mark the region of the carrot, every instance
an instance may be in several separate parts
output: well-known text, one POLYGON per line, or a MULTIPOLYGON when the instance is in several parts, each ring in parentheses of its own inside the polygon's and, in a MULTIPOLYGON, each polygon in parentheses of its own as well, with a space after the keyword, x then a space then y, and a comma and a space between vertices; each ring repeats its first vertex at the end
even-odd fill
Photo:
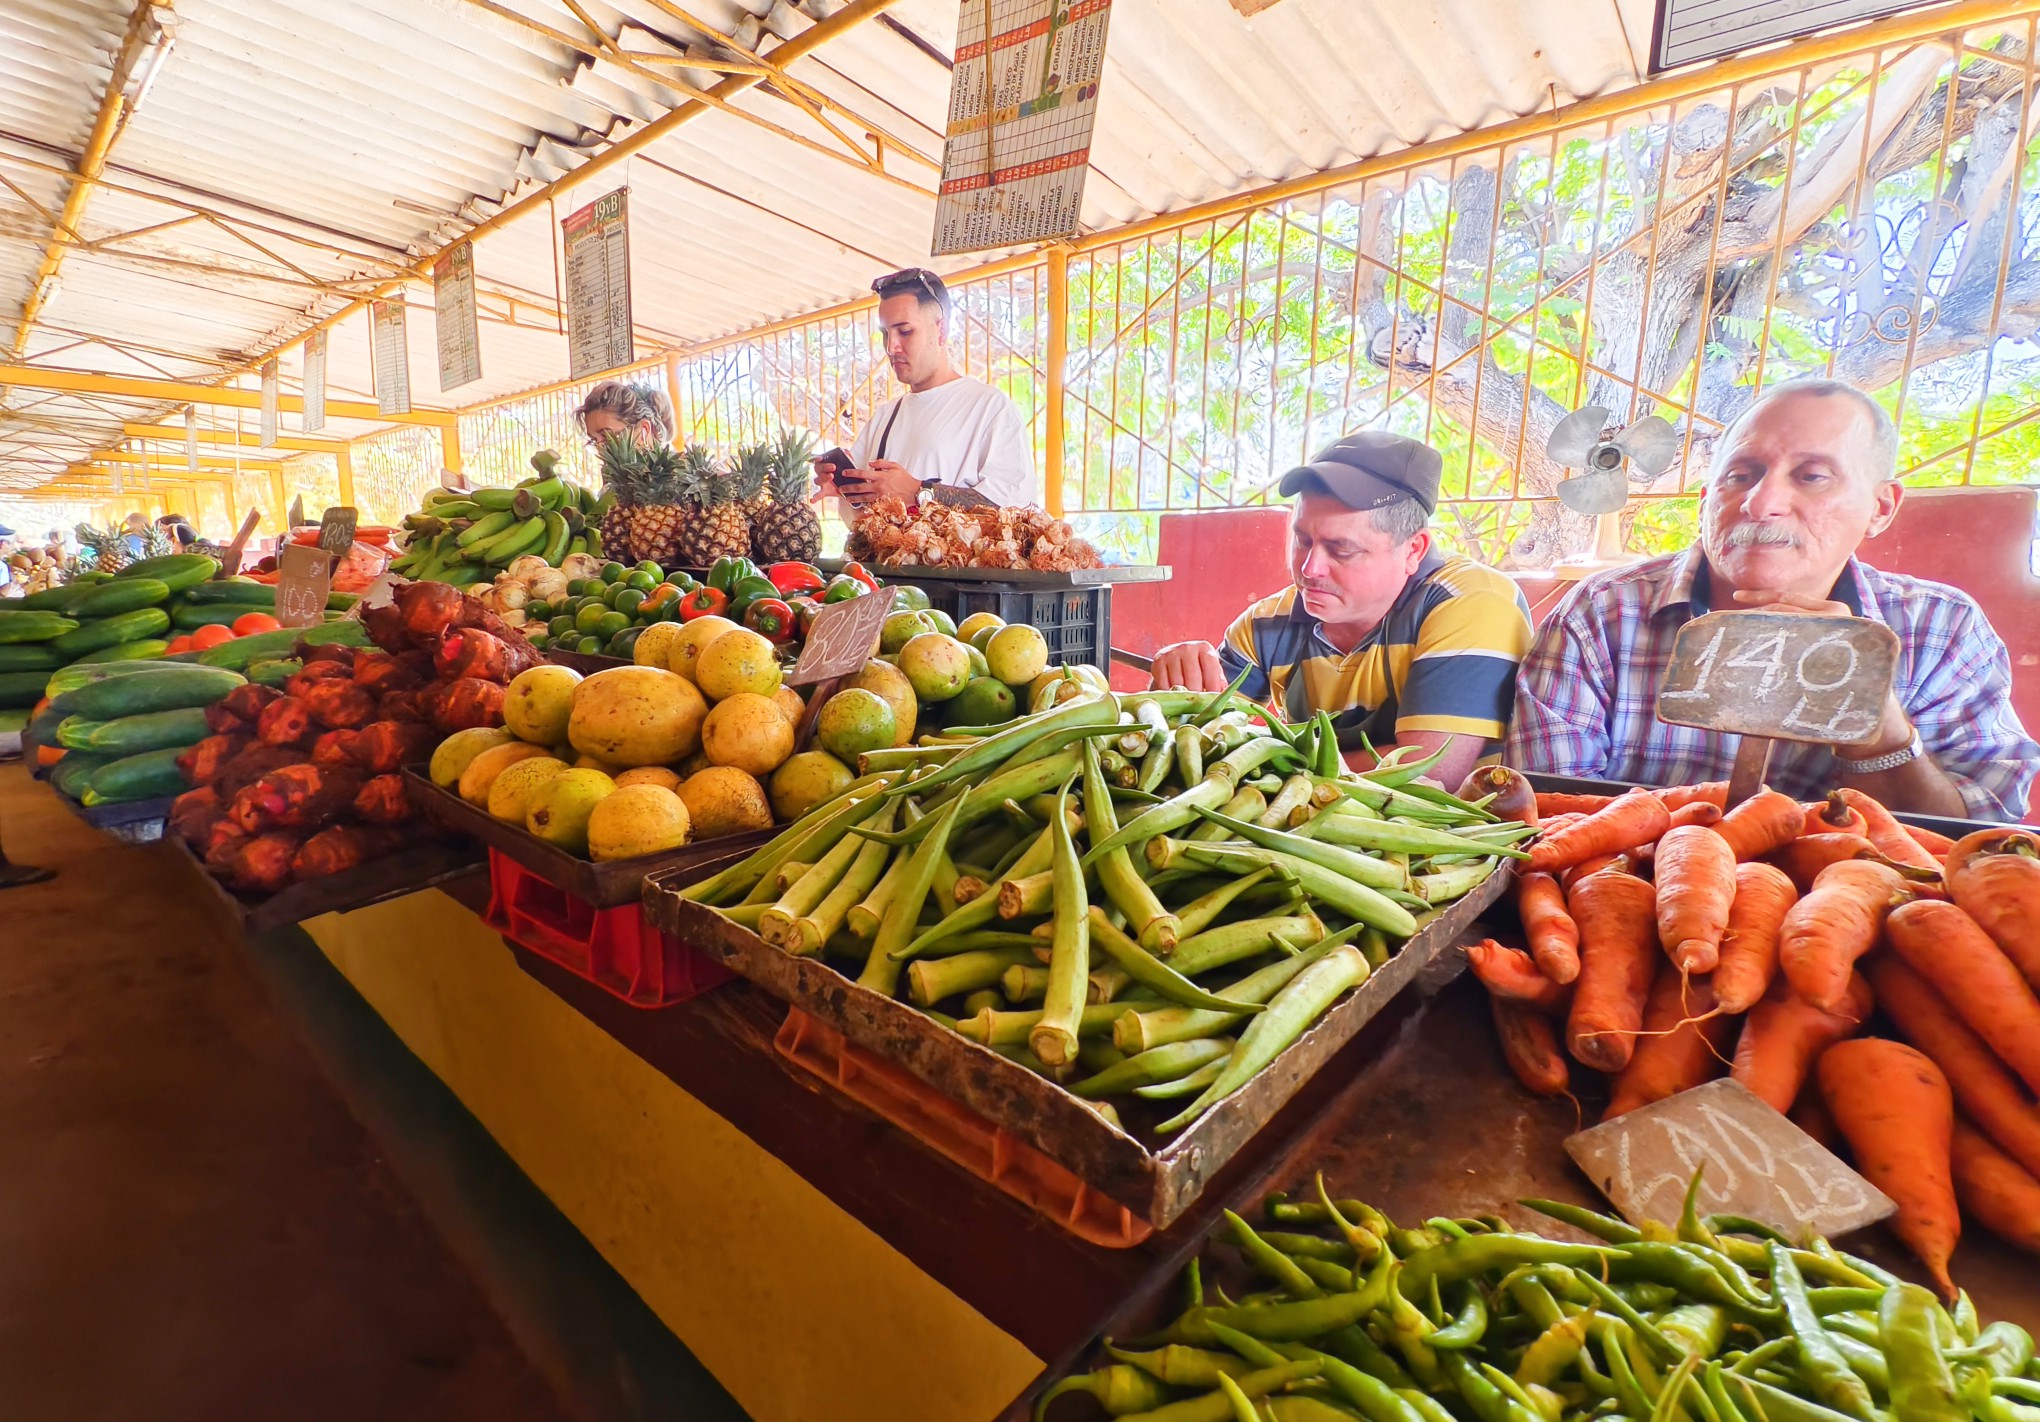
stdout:
POLYGON ((1951 1145, 1953 1183, 1962 1211, 2014 1246, 2030 1253, 2040 1253, 2040 1181, 2019 1163, 1998 1149, 1988 1138, 1960 1116, 1954 1122, 1951 1145))
POLYGON ((1671 828, 1658 843, 1655 856, 1656 920, 1660 943, 1681 974, 1712 972, 1718 960, 1722 936, 1726 932, 1736 884, 1736 862, 1728 843, 1713 828, 1693 825, 1671 828))
POLYGON ((1780 928, 1779 961, 1783 974, 1797 994, 1815 1007, 1833 1011, 1845 1000, 1854 962, 1873 947, 1888 910, 1913 896, 1904 879, 1893 868, 1866 860, 1849 860, 1823 869, 1815 881, 1813 889, 1789 909, 1780 928))
POLYGON ((1715 781, 1686 786, 1664 788, 1652 792, 1665 802, 1668 810, 1675 811, 1691 803, 1708 802, 1726 810, 1727 781, 1715 781))
POLYGON ((1817 1081, 1809 1080, 1788 1114, 1792 1122, 1831 1153, 1839 1154, 1843 1144, 1835 1128, 1833 1119, 1819 1093, 1817 1081))
POLYGON ((1819 1076, 1823 1096, 1862 1173, 1897 1204, 1892 1230, 1914 1252, 1950 1300, 1956 1292, 1946 1268, 1961 1232, 1951 1176, 1952 1098, 1947 1080, 1933 1061, 1912 1047, 1882 1039, 1864 1038, 1835 1044, 1820 1057, 1819 1076))
POLYGON ((2040 1091, 2040 1001, 2013 964, 1967 913, 1955 904, 1922 899, 1893 910, 1886 920, 1885 937, 1891 948, 1938 991, 1970 1027, 2031 1090, 2040 1091))
POLYGON ((1486 939, 1466 947, 1468 962, 1475 975, 1493 995, 1512 1000, 1538 1011, 1555 1012, 1563 1010, 1571 994, 1567 989, 1542 975, 1528 953, 1486 939))
POLYGON ((1565 814, 1589 815, 1607 807, 1616 797, 1608 795, 1559 792, 1537 792, 1536 797, 1537 812, 1542 820, 1565 814))
POLYGON ((1866 823, 1866 835, 1881 853, 1897 862, 1927 869, 1939 869, 1939 861, 1921 846, 1881 802, 1860 791, 1845 787, 1835 792, 1851 807, 1862 815, 1866 823))
POLYGON ((1866 968, 1880 1005, 1905 1039, 1931 1057, 1947 1077, 1960 1107, 2001 1147, 2028 1169, 2040 1174, 2040 1111, 2028 1100, 2015 1077, 1934 988, 1895 954, 1880 954, 1866 968))
POLYGON ((1593 874, 1611 869, 1617 872, 1634 874, 1640 866, 1640 851, 1621 854, 1596 855, 1560 872, 1558 877, 1561 887, 1569 894, 1577 883, 1593 874))
POLYGON ((1824 800, 1805 805, 1803 834, 1847 833, 1867 836, 1867 820, 1836 791, 1831 791, 1824 800))
POLYGON ((1522 1084, 1539 1095, 1562 1095, 1568 1091, 1570 1084, 1569 1066, 1559 1048, 1555 1028, 1550 1018, 1520 1002, 1493 996, 1490 1001, 1497 1033, 1507 1062, 1522 1084))
POLYGON ((1802 894, 1810 891, 1817 876, 1830 865, 1855 859, 1875 857, 1878 851, 1865 836, 1843 833, 1804 834, 1768 856, 1768 860, 1785 872, 1802 894))
POLYGON ((1716 831, 1726 840, 1738 861, 1754 859, 1783 847, 1801 834, 1805 820, 1805 810, 1796 800, 1777 791, 1765 789, 1727 812, 1716 831))
POLYGON ((1958 841, 1947 856, 1943 875, 1955 902, 1970 914, 2036 988, 2040 988, 2040 839, 2032 831, 1998 829, 1975 832, 1958 841))
POLYGON ((1851 977, 1849 996, 1839 1012, 1822 1011, 1797 998, 1782 979, 1775 981, 1767 993, 1747 1014, 1734 1056, 1730 1075, 1779 1112, 1789 1112, 1822 1052, 1854 1030, 1869 1014, 1874 1003, 1868 984, 1859 974, 1851 977))
POLYGON ((1798 892, 1784 871, 1758 861, 1735 866, 1735 891, 1711 984, 1721 1011, 1731 1015, 1746 1012, 1760 1000, 1777 972, 1778 934, 1786 913, 1797 900, 1798 892))
POLYGON ((1518 820, 1534 828, 1541 824, 1537 793, 1520 771, 1501 765, 1485 765, 1474 768, 1462 783, 1457 793, 1460 799, 1477 800, 1488 797, 1486 809, 1500 818, 1518 820))
POLYGON ((1672 963, 1661 964, 1645 1005, 1642 1034, 1629 1061, 1617 1077, 1604 1121, 1702 1084, 1719 1075, 1722 1065, 1721 1045, 1729 1027, 1729 1019, 1716 1014, 1713 992, 1705 980, 1689 980, 1672 963))
POLYGON ((1670 812, 1670 822, 1673 829, 1685 826, 1710 826, 1718 824, 1724 818, 1724 813, 1720 807, 1709 801, 1699 800, 1690 803, 1670 812))
POLYGON ((1579 975, 1579 932, 1567 910, 1564 894, 1556 880, 1549 874, 1527 873, 1519 876, 1515 902, 1533 960, 1545 977, 1558 984, 1569 984, 1579 975))
POLYGON ((1568 908, 1581 936, 1581 966, 1567 1023, 1567 1046, 1576 1060, 1600 1070, 1618 1073, 1630 1060, 1659 957, 1654 912, 1654 892, 1649 884, 1625 873, 1605 869, 1578 882, 1568 894, 1568 908))
POLYGON ((1910 837, 1938 861, 1943 861, 1952 850, 1956 841, 1925 827, 1906 824, 1905 828, 1910 837))
POLYGON ((1540 835, 1524 868, 1543 872, 1569 867, 1597 855, 1624 852, 1655 841, 1669 829, 1669 811, 1662 801, 1647 792, 1633 791, 1579 822, 1540 835))

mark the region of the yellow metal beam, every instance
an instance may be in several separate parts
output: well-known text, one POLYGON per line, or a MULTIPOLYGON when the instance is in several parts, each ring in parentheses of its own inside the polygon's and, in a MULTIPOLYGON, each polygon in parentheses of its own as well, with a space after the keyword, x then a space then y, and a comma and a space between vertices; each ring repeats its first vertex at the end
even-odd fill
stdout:
POLYGON ((155 16, 155 0, 136 0, 94 121, 67 197, 28 289, 10 351, 18 359, 26 348, 28 337, 58 275, 65 252, 74 241, 80 241, 79 226, 89 198, 127 114, 124 92, 138 60, 159 32, 155 16))
POLYGON ((457 419, 441 427, 442 467, 455 474, 463 473, 463 451, 457 419))
POLYGON ((351 455, 351 445, 341 444, 335 454, 339 503, 344 506, 355 506, 356 502, 351 455))
POLYGON ((1044 469, 1044 507, 1052 517, 1061 518, 1064 510, 1063 470, 1065 431, 1065 370, 1068 341, 1068 246, 1059 243, 1047 249, 1048 305, 1048 329, 1045 355, 1046 427, 1044 469))
POLYGON ((662 349, 658 354, 643 357, 629 364, 578 379, 565 379, 527 388, 460 407, 458 413, 463 416, 479 414, 492 409, 611 379, 623 378, 649 369, 666 362, 675 352, 662 349))
MULTIPOLYGON (((259 409, 262 401, 259 390, 209 386, 159 379, 130 377, 0 362, 0 387, 15 387, 153 401, 174 405, 187 404, 259 409)), ((327 400, 326 411, 330 417, 376 422, 446 427, 458 418, 452 411, 417 409, 406 415, 386 416, 373 403, 327 400)), ((278 410, 288 413, 302 413, 303 403, 300 396, 279 394, 278 410)))
MULTIPOLYGON (((703 92, 703 97, 679 103, 661 117, 633 131, 569 173, 538 188, 445 245, 482 238, 544 208, 561 192, 577 188, 682 126, 763 82, 763 75, 736 75, 703 92)), ((852 0, 842 9, 774 48, 765 58, 772 65, 783 69, 845 32, 892 8, 899 0, 852 0)), ((444 246, 419 258, 409 271, 346 305, 284 342, 259 353, 228 375, 255 370, 265 361, 302 343, 313 331, 328 328, 368 308, 370 301, 388 296, 411 280, 425 280, 444 246)))
MULTIPOLYGON (((339 454, 349 447, 347 441, 299 436, 280 436, 270 448, 296 452, 339 454)), ((182 443, 186 433, 181 426, 140 423, 123 424, 122 433, 128 438, 182 443)), ((235 445, 246 448, 261 448, 260 437, 255 432, 207 429, 201 428, 196 434, 201 445, 235 445)))
MULTIPOLYGON (((123 449, 96 452, 77 461, 74 468, 95 464, 147 465, 161 477, 172 480, 187 471, 181 455, 173 459, 123 449)), ((245 470, 260 473, 276 460, 245 460, 237 462, 219 454, 203 454, 199 462, 200 469, 245 470)))

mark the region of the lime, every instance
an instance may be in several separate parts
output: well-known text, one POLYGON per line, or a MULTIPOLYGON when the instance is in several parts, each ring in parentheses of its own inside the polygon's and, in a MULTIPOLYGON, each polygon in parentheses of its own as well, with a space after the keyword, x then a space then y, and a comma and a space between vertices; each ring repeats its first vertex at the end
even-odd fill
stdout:
POLYGON ((922 611, 922 615, 933 620, 936 630, 954 638, 957 634, 957 625, 949 615, 940 609, 929 608, 922 611))
POLYGON ((601 581, 606 584, 614 584, 623 578, 628 570, 621 562, 611 561, 604 564, 600 572, 601 581))
POLYGON ((965 644, 972 678, 988 677, 990 673, 988 661, 983 651, 975 646, 965 644))
POLYGON ((630 588, 648 593, 658 585, 660 579, 650 572, 640 568, 629 573, 623 580, 630 588))
POLYGON ((597 617, 591 630, 595 635, 606 640, 613 637, 630 626, 630 619, 620 611, 604 611, 597 617))
POLYGON ((575 626, 577 631, 585 635, 597 633, 600 621, 608 614, 608 609, 598 600, 585 603, 575 615, 575 626))
POLYGON ((569 597, 576 598, 587 595, 590 589, 591 580, 584 578, 576 578, 568 580, 567 591, 569 597))
POLYGON ((547 625, 547 631, 550 636, 557 639, 577 634, 576 619, 571 615, 560 615, 551 618, 547 625))
POLYGON ((632 626, 617 632, 609 640, 605 649, 607 655, 633 661, 635 644, 644 628, 632 626))
POLYGON ((527 622, 548 622, 553 614, 550 603, 540 600, 528 601, 524 609, 526 614, 527 622))
POLYGON ((600 637, 592 635, 583 635, 579 639, 574 649, 581 654, 596 655, 601 653, 603 642, 600 637))
POLYGON ((816 736, 823 748, 853 766, 859 753, 892 746, 895 738, 896 720, 892 706, 876 693, 860 688, 849 688, 838 692, 823 705, 816 722, 816 736))
POLYGON ((654 585, 665 578, 665 572, 657 562, 648 559, 639 562, 636 566, 636 571, 648 574, 653 580, 654 585))
POLYGON ((526 639, 534 649, 543 650, 551 645, 551 638, 546 631, 534 631, 526 634, 526 639))
POLYGON ((645 602, 645 592, 633 586, 624 586, 619 591, 611 604, 615 611, 628 616, 635 616, 645 602))

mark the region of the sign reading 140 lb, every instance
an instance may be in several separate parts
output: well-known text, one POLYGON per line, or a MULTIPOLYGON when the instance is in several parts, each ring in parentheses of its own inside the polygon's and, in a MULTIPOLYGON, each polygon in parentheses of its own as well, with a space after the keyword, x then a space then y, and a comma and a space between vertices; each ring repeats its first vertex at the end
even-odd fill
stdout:
POLYGON ((1869 620, 1754 611, 1709 613, 1680 628, 1658 700, 1657 715, 1666 722, 1767 738, 1838 744, 1858 743, 1875 733, 1893 678, 1899 640, 1889 628, 1869 620))

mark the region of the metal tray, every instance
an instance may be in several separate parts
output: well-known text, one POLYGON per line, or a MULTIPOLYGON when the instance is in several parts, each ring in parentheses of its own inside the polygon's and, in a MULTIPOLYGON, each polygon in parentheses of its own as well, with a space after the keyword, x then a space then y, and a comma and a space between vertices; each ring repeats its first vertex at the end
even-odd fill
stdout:
POLYGON ((600 909, 639 901, 648 874, 690 870, 690 882, 706 867, 738 859, 770 839, 777 830, 760 830, 699 841, 666 853, 596 863, 568 853, 463 801, 459 795, 434 784, 429 777, 412 768, 404 772, 425 815, 445 828, 497 849, 555 887, 600 909))
POLYGON ((88 807, 58 792, 57 798, 82 821, 119 840, 137 844, 154 842, 163 838, 171 805, 175 797, 161 797, 120 804, 88 807))
POLYGON ((643 895, 653 925, 706 953, 985 1118, 1020 1137, 1114 1200, 1163 1229, 1184 1213, 1214 1177, 1334 1054, 1421 973, 1458 954, 1468 927, 1502 893, 1512 877, 1505 868, 1429 923, 1388 963, 1323 1017, 1261 1074, 1182 1133, 1162 1140, 1148 1130, 1162 1115, 1144 1102, 1126 1107, 1127 1129, 1115 1128, 1063 1089, 952 1032, 907 1004, 862 988, 821 959, 791 956, 714 911, 681 898, 675 886, 652 879, 643 895))
MULTIPOLYGON (((949 566, 892 565, 872 563, 866 567, 885 583, 962 582, 995 583, 1017 588, 1050 590, 1111 584, 1165 581, 1172 577, 1172 568, 1166 565, 1112 565, 1100 568, 1050 572, 1027 569, 1007 569, 949 566)), ((841 571, 847 561, 840 558, 822 558, 815 565, 831 575, 841 571)))
POLYGON ((342 873, 291 885, 268 897, 238 893, 208 871, 197 853, 178 836, 168 836, 229 912, 241 922, 246 935, 257 935, 334 912, 350 911, 403 896, 479 871, 485 860, 481 852, 467 843, 443 839, 428 839, 406 845, 397 852, 342 873))

